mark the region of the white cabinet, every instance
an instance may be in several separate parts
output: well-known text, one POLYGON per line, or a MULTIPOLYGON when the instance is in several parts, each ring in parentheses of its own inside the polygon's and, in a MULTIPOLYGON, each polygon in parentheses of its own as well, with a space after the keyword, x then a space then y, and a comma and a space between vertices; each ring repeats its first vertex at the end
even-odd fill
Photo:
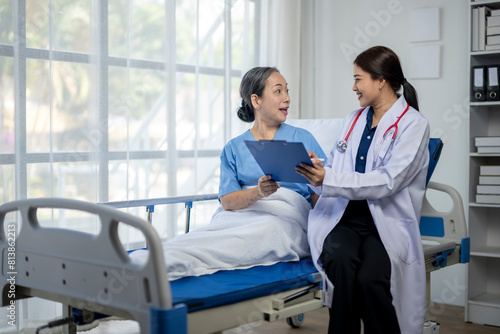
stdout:
MULTIPOLYGON (((470 262, 468 266, 468 285, 465 315, 465 320, 475 323, 500 326, 500 204, 477 203, 476 198, 481 166, 500 166, 500 153, 479 153, 476 144, 476 137, 500 137, 500 101, 478 101, 475 95, 476 74, 475 69, 483 69, 488 73, 489 67, 496 65, 500 66, 500 47, 481 47, 476 51, 478 39, 482 38, 480 34, 484 34, 488 31, 492 32, 496 29, 487 29, 488 20, 482 20, 486 26, 480 27, 481 17, 475 16, 479 13, 487 13, 490 9, 492 14, 500 14, 494 10, 500 9, 500 1, 469 1, 471 30, 470 45, 470 122, 469 137, 470 141, 469 176, 470 185, 469 192, 469 232, 471 243, 470 262), (480 6, 486 8, 479 10, 480 6)), ((483 43, 488 41, 492 44, 494 39, 490 38, 483 41, 483 43)), ((485 84, 491 79, 486 76, 485 84)))

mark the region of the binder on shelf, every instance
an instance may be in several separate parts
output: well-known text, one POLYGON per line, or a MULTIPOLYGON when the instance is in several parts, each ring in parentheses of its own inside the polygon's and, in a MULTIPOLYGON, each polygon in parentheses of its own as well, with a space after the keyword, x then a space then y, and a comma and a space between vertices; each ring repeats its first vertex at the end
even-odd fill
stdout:
POLYGON ((480 176, 500 176, 500 166, 496 165, 497 166, 491 165, 482 165, 484 166, 480 166, 480 176))
POLYGON ((490 101, 496 101, 500 100, 499 82, 498 79, 498 65, 493 65, 495 66, 488 66, 487 81, 487 100, 490 101))
POLYGON ((488 51, 500 50, 500 44, 494 44, 490 45, 485 45, 485 50, 488 51))
POLYGON ((478 146, 477 149, 477 153, 490 154, 500 154, 500 146, 478 146))
MULTIPOLYGON (((486 16, 487 22, 487 26, 496 26, 500 25, 500 16, 496 15, 497 16, 486 16)), ((487 11, 486 13, 488 13, 487 11)))
POLYGON ((500 204, 500 195, 495 195, 481 194, 477 194, 476 197, 476 203, 493 204, 500 204))
POLYGON ((482 137, 475 137, 475 146, 479 147, 480 146, 500 146, 500 137, 498 136, 486 136, 482 137))
MULTIPOLYGON (((500 25, 500 23, 497 24, 493 23, 497 20, 492 20, 490 25, 490 19, 489 21, 491 10, 490 8, 483 6, 481 6, 477 8, 479 8, 478 31, 478 50, 481 51, 485 50, 486 42, 486 26, 493 26, 500 25)), ((500 17, 496 17, 496 18, 500 18, 500 17)))
POLYGON ((500 176, 479 176, 479 184, 482 185, 500 185, 500 176))
POLYGON ((478 47, 479 39, 478 41, 479 35, 479 10, 476 6, 476 8, 473 8, 472 15, 471 39, 472 41, 471 50, 474 51, 478 51, 478 47))
POLYGON ((477 185, 477 194, 487 194, 500 195, 500 185, 477 185))
POLYGON ((490 26, 486 28, 486 32, 487 36, 500 35, 500 25, 498 26, 490 26))
POLYGON ((500 44, 500 35, 487 35, 486 38, 486 44, 489 45, 496 44, 500 44))
POLYGON ((477 149, 477 153, 492 154, 496 154, 494 153, 500 154, 500 137, 496 136, 486 136, 484 137, 475 137, 475 145, 477 149))
POLYGON ((486 100, 485 93, 485 73, 485 66, 476 66, 474 67, 473 68, 473 88, 472 101, 484 101, 486 100))

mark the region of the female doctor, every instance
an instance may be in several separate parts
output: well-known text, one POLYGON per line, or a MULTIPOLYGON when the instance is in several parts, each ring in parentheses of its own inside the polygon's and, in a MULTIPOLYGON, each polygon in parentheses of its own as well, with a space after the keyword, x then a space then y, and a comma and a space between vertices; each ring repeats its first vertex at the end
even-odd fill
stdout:
MULTIPOLYGON (((354 90, 362 107, 346 116, 339 138, 324 168, 320 161, 314 160, 314 167, 304 165, 296 170, 307 178, 320 196, 316 206, 310 212, 308 226, 308 237, 313 259, 324 280, 324 302, 330 309, 329 333, 360 333, 360 318, 363 322, 365 333, 409 333, 422 333, 426 310, 425 267, 419 229, 419 223, 425 187, 429 156, 428 149, 429 123, 418 111, 417 94, 413 87, 405 80, 397 54, 387 47, 377 46, 360 53, 354 62, 354 90), (396 93, 402 88, 403 95, 396 93)), ((315 154, 311 152, 311 158, 316 158, 315 154)))

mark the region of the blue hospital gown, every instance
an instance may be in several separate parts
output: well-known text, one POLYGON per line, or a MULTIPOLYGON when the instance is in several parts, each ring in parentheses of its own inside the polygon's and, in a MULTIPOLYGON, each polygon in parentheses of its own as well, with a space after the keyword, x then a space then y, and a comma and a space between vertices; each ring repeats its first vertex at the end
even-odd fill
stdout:
MULTIPOLYGON (((258 179, 264 175, 261 169, 247 147, 244 141, 255 141, 255 139, 249 130, 231 140, 225 145, 220 158, 221 162, 220 171, 219 198, 229 193, 241 190, 243 186, 256 186, 258 183, 258 179)), ((290 142, 302 142, 307 151, 312 151, 317 154, 319 158, 324 158, 326 162, 326 156, 314 137, 311 133, 304 129, 282 123, 272 140, 286 140, 290 142)), ((312 191, 307 184, 297 183, 280 183, 280 185, 297 192, 307 199, 310 203, 310 194, 312 191)))

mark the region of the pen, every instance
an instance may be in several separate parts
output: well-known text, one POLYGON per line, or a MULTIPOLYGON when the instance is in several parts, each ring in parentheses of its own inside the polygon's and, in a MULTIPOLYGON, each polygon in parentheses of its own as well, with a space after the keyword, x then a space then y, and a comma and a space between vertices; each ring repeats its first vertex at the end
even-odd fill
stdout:
POLYGON ((326 161, 325 160, 324 158, 313 158, 310 160, 315 161, 315 160, 318 161, 318 160, 322 162, 326 161))

